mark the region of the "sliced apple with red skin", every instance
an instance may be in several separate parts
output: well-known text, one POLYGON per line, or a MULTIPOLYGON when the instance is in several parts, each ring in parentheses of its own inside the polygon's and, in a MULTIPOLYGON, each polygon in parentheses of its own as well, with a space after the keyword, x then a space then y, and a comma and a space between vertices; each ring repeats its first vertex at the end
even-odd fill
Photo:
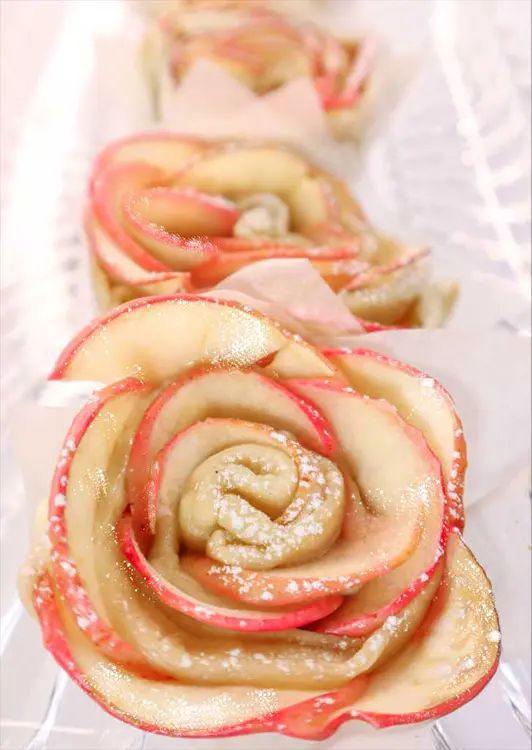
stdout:
POLYGON ((378 48, 375 38, 370 37, 365 39, 354 52, 351 68, 345 78, 345 82, 341 91, 335 90, 326 84, 320 92, 322 105, 327 112, 336 109, 353 107, 361 97, 370 74, 373 69, 378 48))
POLYGON ((356 256, 359 248, 355 242, 351 246, 353 249, 353 257, 343 260, 319 261, 314 261, 313 264, 327 284, 336 292, 340 290, 348 283, 354 272, 356 273, 362 267, 367 265, 364 261, 357 260, 356 256))
POLYGON ((332 185, 329 176, 323 177, 319 174, 312 177, 306 177, 288 198, 295 229, 316 243, 329 244, 333 243, 351 246, 351 256, 359 251, 359 237, 342 223, 342 214, 334 185, 332 185))
POLYGON ((60 356, 50 379, 76 379, 110 382, 133 375, 157 384, 175 378, 186 371, 209 362, 230 367, 262 366, 263 374, 279 377, 332 377, 337 372, 332 364, 314 348, 285 331, 277 324, 254 310, 234 302, 190 295, 174 295, 141 298, 121 306, 93 321, 73 339, 60 356))
POLYGON ((221 198, 202 193, 191 188, 180 188, 157 187, 140 191, 129 196, 124 203, 123 212, 125 225, 129 232, 158 258, 173 268, 187 269, 202 263, 217 252, 215 246, 207 239, 209 235, 225 236, 230 234, 239 216, 239 212, 234 204, 221 198))
POLYGON ((427 505, 443 506, 444 495, 441 480, 441 468, 421 434, 401 419, 395 409, 380 401, 374 401, 334 382, 320 380, 292 381, 286 384, 299 395, 315 404, 331 426, 339 443, 339 458, 343 459, 345 472, 354 478, 362 496, 353 488, 352 501, 348 503, 344 525, 340 537, 327 554, 314 563, 268 571, 233 570, 199 555, 186 554, 182 559, 182 566, 207 588, 253 604, 259 603, 265 590, 271 592, 273 604, 281 605, 293 601, 308 601, 325 594, 343 591, 375 579, 398 567, 410 557, 419 543, 424 526, 427 505))
POLYGON ((415 554, 403 566, 364 587, 361 591, 348 598, 338 611, 315 626, 318 631, 349 635, 362 635, 376 628, 387 617, 400 611, 431 579, 438 560, 444 553, 449 528, 463 526, 463 510, 461 506, 461 496, 466 465, 465 446, 462 426, 451 398, 444 388, 432 378, 410 366, 368 349, 325 349, 324 351, 346 375, 350 383, 359 391, 394 404, 405 421, 421 431, 440 462, 447 493, 444 518, 441 513, 441 507, 432 509, 429 521, 430 529, 426 528, 423 541, 415 554))
POLYGON ((88 211, 85 217, 85 231, 87 235, 90 250, 99 266, 103 269, 113 283, 145 289, 153 289, 152 294, 159 293, 176 292, 182 290, 187 292, 190 287, 190 274, 173 271, 149 271, 139 265, 114 242, 111 238, 102 228, 95 217, 88 211))
POLYGON ((149 132, 120 139, 107 146, 100 154, 96 160, 93 172, 93 180, 99 173, 116 165, 144 162, 162 170, 167 174, 172 174, 184 168, 190 161, 195 159, 211 147, 210 143, 202 139, 182 135, 178 136, 172 133, 159 132, 149 133, 149 132))
POLYGON ((352 257, 353 253, 351 248, 307 248, 288 245, 278 245, 260 249, 242 250, 237 252, 221 253, 213 256, 200 266, 193 269, 192 282, 199 289, 213 286, 231 274, 243 267, 261 260, 276 258, 306 258, 317 265, 323 262, 328 263, 352 257))
POLYGON ((386 277, 406 267, 410 267, 414 266, 421 260, 428 257, 429 251, 425 249, 406 253, 403 257, 396 259, 389 263, 370 267, 355 276, 346 288, 346 291, 354 291, 365 288, 377 286, 381 283, 386 281, 386 277))
POLYGON ((90 564, 90 555, 85 549, 93 543, 87 531, 92 526, 97 492, 91 479, 108 461, 121 427, 128 420, 133 409, 143 402, 143 397, 151 391, 151 387, 132 377, 109 386, 98 392, 76 416, 66 437, 52 482, 49 504, 49 531, 51 564, 56 585, 67 603, 79 626, 91 641, 113 658, 132 664, 145 664, 145 660, 106 623, 98 614, 86 588, 85 566, 90 564), (103 435, 99 430, 90 429, 96 421, 108 424, 111 417, 116 430, 103 435), (86 551, 76 561, 71 555, 71 544, 76 548, 86 551))
MULTIPOLYGON (((422 433, 411 427, 408 431, 410 437, 426 457, 428 470, 426 487, 421 482, 417 487, 425 506, 422 535, 413 554, 401 565, 368 583, 357 593, 348 598, 336 617, 330 618, 317 626, 320 631, 354 635, 362 635, 372 631, 382 623, 387 616, 396 614, 428 584, 444 551, 447 534, 445 523, 445 500, 440 465, 424 438, 422 433)), ((317 406, 331 422, 341 444, 344 435, 344 450, 349 453, 349 424, 344 421, 348 412, 341 416, 342 424, 335 419, 331 407, 335 405, 327 396, 328 387, 322 387, 318 382, 317 406), (320 399, 320 390, 323 395, 320 399)), ((305 388, 302 393, 312 398, 312 392, 305 388)), ((356 384, 347 371, 349 383, 356 384)), ((374 445, 381 445, 378 439, 374 445)))
POLYGON ((334 449, 334 438, 321 414, 310 402, 295 395, 280 383, 257 372, 211 368, 188 373, 162 391, 146 411, 135 436, 130 455, 127 487, 136 533, 143 550, 154 532, 157 508, 150 471, 155 456, 175 434, 208 417, 229 417, 268 424, 275 429, 289 431, 297 436, 303 444, 327 457, 334 449))
POLYGON ((205 58, 226 69, 231 74, 252 88, 256 76, 260 74, 261 62, 252 52, 239 44, 237 39, 233 44, 225 42, 226 32, 196 34, 183 43, 175 39, 171 64, 174 75, 179 79, 198 58, 205 58))
MULTIPOLYGON (((113 716, 146 731, 171 736, 215 736, 261 731, 259 722, 256 730, 246 728, 247 723, 256 723, 258 716, 270 715, 279 707, 275 690, 266 695, 263 689, 232 687, 196 687, 169 680, 142 679, 114 662, 107 659, 85 639, 56 599, 51 579, 44 574, 35 590, 34 604, 42 629, 45 646, 76 684, 113 716)), ((289 695, 307 695, 299 691, 289 691, 289 695)))
POLYGON ((208 193, 223 194, 232 198, 251 193, 273 193, 279 195, 286 195, 293 191, 308 171, 308 166, 304 160, 293 153, 277 148, 243 146, 234 149, 228 146, 221 148, 211 156, 207 156, 186 168, 176 177, 175 184, 191 186, 208 193))
POLYGON ((251 250, 260 250, 277 249, 281 244, 277 241, 273 240, 240 238, 241 237, 210 237, 211 242, 220 250, 224 253, 234 253, 247 252, 251 250))
POLYGON ((367 690, 352 707, 352 715, 376 726, 382 727, 434 719, 459 707, 479 693, 496 671, 500 652, 500 632, 490 584, 484 572, 458 533, 452 533, 449 538, 444 579, 424 623, 409 645, 387 664, 371 676, 367 690))
POLYGON ((295 230, 304 234, 316 226, 333 225, 339 225, 340 215, 334 194, 327 182, 318 176, 309 176, 302 179, 289 197, 292 219, 295 230))
POLYGON ((112 241, 121 248, 122 252, 130 257, 136 264, 149 271, 166 271, 171 270, 168 265, 153 257, 141 244, 131 237, 124 227, 122 210, 124 201, 129 194, 151 187, 164 184, 164 174, 160 169, 140 162, 114 166, 94 176, 90 192, 91 210, 96 219, 112 241))
MULTIPOLYGON (((207 53, 201 57, 206 57, 214 63, 220 66, 234 77, 241 81, 250 88, 253 88, 256 77, 261 71, 261 64, 249 50, 243 49, 237 46, 233 47, 212 45, 211 49, 205 52, 207 53)), ((191 58, 195 55, 195 51, 189 48, 187 57, 191 58)))
POLYGON ((357 592, 345 598, 344 603, 329 616, 324 618, 310 627, 317 632, 356 637, 366 636, 375 631, 390 617, 396 616, 430 584, 438 570, 438 566, 445 552, 448 533, 448 529, 441 521, 443 514, 432 511, 435 515, 429 528, 425 530, 417 549, 407 561, 394 570, 368 583, 357 592))
POLYGON ((59 609, 49 577, 43 575, 35 589, 34 603, 42 628, 45 645, 73 680, 111 714, 144 730, 173 736, 216 737, 276 731, 286 735, 306 739, 326 739, 346 720, 358 719, 377 727, 419 722, 437 718, 455 710, 478 694, 495 673, 498 664, 500 634, 489 581, 471 553, 457 534, 452 534, 449 545, 444 578, 424 623, 408 645, 373 673, 356 678, 343 688, 323 694, 297 691, 267 691, 270 699, 265 702, 264 690, 225 688, 222 713, 219 703, 213 703, 214 695, 219 696, 221 688, 207 688, 141 679, 110 663, 90 646, 59 609), (123 679, 127 685, 126 693, 120 686, 123 679), (188 711, 183 711, 184 700, 188 711))
MULTIPOLYGON (((373 672, 365 676, 367 681, 357 698, 348 701, 340 699, 341 691, 328 694, 327 715, 320 724, 320 732, 302 735, 309 739, 325 739, 345 721, 351 719, 362 720, 377 728, 434 720, 459 708, 480 693, 496 672, 500 654, 500 631, 490 583, 481 567, 457 533, 452 533, 449 540, 444 577, 423 623, 410 642, 395 656, 373 672)), ((309 700, 283 712, 283 726, 294 728, 294 717, 302 730, 309 725, 301 720, 318 702, 309 700)))
POLYGON ((219 39, 229 46, 236 42, 240 42, 245 46, 250 46, 255 47, 256 42, 262 43, 262 35, 269 35, 267 39, 267 47, 278 37, 299 45, 301 37, 298 30, 283 17, 270 12, 262 17, 258 16, 246 19, 247 22, 239 24, 236 28, 230 29, 220 34, 219 39))
POLYGON ((280 16, 269 14, 262 17, 247 18, 233 28, 213 34, 206 33, 205 37, 209 40, 214 40, 216 52, 222 56, 231 58, 235 56, 257 76, 263 69, 274 64, 278 60, 286 57, 293 50, 302 55, 300 34, 297 29, 280 16))
POLYGON ((126 558, 140 574, 147 584, 164 604, 194 619, 217 627, 249 632, 269 632, 304 626, 326 616, 339 607, 344 598, 337 595, 323 598, 302 606, 273 609, 265 609, 239 608, 230 600, 209 601, 213 597, 197 599, 165 580, 146 558, 136 540, 130 516, 125 516, 119 528, 119 534, 122 550, 126 558))
POLYGON ((136 194, 128 200, 126 215, 136 225, 156 224, 164 226, 169 232, 186 237, 209 235, 227 236, 231 234, 234 226, 239 217, 239 212, 235 204, 222 198, 203 193, 191 188, 179 188, 157 187, 136 194))
POLYGON ((341 291, 342 297, 354 315, 384 324, 400 324, 402 319, 407 315, 421 293, 428 279, 429 271, 427 260, 427 251, 420 251, 409 254, 398 260, 386 265, 376 265, 354 276, 346 287, 341 291))
MULTIPOLYGON (((172 268, 182 271, 202 262, 217 251, 207 239, 187 239, 186 230, 198 227, 200 212, 204 219, 215 214, 218 218, 223 212, 220 205, 214 206, 215 201, 209 196, 192 195, 193 191, 184 191, 178 196, 176 191, 160 186, 165 177, 160 170, 144 164, 128 164, 108 170, 94 180, 92 192, 91 212, 103 238, 96 245, 100 256, 122 256, 121 261, 113 264, 123 268, 122 276, 138 277, 143 269, 153 272, 172 272, 172 268), (181 215, 195 211, 195 221, 191 220, 183 226, 184 231, 178 236, 165 229, 163 219, 169 220, 169 203, 173 204, 174 215, 178 212, 177 206, 181 205, 181 215)), ((222 232, 228 225, 228 216, 212 225, 222 232)), ((237 218, 238 214, 225 208, 231 220, 237 218)))
POLYGON ((345 226, 342 220, 342 203, 347 202, 350 207, 351 212, 358 216, 359 208, 348 193, 339 193, 338 186, 329 176, 319 174, 304 178, 287 199, 290 206, 295 229, 316 243, 325 243, 330 244, 334 240, 336 244, 349 244, 358 250, 359 238, 351 229, 345 226))
POLYGON ((463 426, 451 396, 441 384, 429 375, 409 365, 370 349, 326 348, 322 352, 343 371, 354 388, 374 398, 382 398, 395 406, 405 421, 421 431, 441 464, 447 495, 447 522, 450 527, 463 528, 464 514, 462 500, 467 457, 463 426))

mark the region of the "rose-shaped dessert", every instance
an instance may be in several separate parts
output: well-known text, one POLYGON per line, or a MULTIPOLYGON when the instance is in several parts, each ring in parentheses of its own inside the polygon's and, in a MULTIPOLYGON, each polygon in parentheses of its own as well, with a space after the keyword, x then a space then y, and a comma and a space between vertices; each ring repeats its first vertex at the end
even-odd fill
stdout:
POLYGON ((212 299, 180 295, 142 299, 116 309, 87 328, 63 351, 52 378, 102 381, 109 384, 93 396, 73 421, 53 477, 45 536, 32 555, 21 586, 40 620, 45 645, 76 682, 113 715, 148 730, 178 736, 212 736, 267 731, 314 739, 325 738, 350 717, 382 726, 427 720, 457 708, 480 691, 497 669, 500 636, 489 581, 460 536, 465 448, 460 422, 448 393, 429 376, 367 349, 319 351, 248 308, 212 299))
POLYGON ((279 145, 189 138, 168 134, 143 134, 110 144, 96 160, 91 183, 86 225, 95 266, 96 289, 103 309, 143 295, 181 291, 192 292, 210 288, 241 267, 266 258, 308 258, 329 285, 340 295, 354 315, 366 321, 385 325, 434 327, 442 324, 449 313, 457 292, 454 284, 430 282, 428 251, 403 245, 375 232, 344 184, 297 153, 279 145))
POLYGON ((218 65, 258 95, 268 94, 295 79, 307 78, 312 81, 333 135, 338 138, 359 138, 370 121, 376 96, 374 71, 377 55, 377 44, 374 38, 341 39, 307 19, 278 12, 269 3, 229 2, 218 3, 211 0, 196 0, 167 7, 156 26, 146 38, 142 57, 148 84, 153 94, 156 113, 167 72, 177 85, 197 60, 206 59, 218 65))

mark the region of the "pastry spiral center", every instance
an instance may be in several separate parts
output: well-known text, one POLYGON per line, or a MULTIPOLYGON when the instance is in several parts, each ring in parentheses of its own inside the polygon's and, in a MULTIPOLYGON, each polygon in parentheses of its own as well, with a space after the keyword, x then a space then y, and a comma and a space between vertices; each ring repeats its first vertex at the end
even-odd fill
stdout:
POLYGON ((180 537, 188 548, 208 554, 211 558, 227 564, 236 564, 255 570, 269 569, 284 565, 299 564, 314 559, 327 551, 339 534, 344 513, 344 484, 342 474, 332 462, 313 452, 297 446, 291 455, 279 448, 245 443, 221 451, 211 456, 196 468, 189 478, 179 505, 180 537))

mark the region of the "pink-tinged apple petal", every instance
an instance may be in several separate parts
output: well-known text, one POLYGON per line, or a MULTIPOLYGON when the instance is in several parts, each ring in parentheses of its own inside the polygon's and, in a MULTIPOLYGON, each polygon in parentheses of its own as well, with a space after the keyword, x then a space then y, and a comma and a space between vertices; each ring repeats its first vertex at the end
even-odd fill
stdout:
POLYGON ((489 581, 472 555, 457 535, 453 534, 449 546, 447 569, 439 593, 418 633, 409 645, 372 675, 362 675, 344 687, 328 693, 316 694, 293 691, 268 691, 275 696, 276 707, 255 702, 256 690, 222 689, 228 699, 225 723, 212 701, 215 690, 141 679, 124 673, 80 642, 80 635, 62 620, 50 580, 45 574, 35 588, 34 603, 42 628, 45 645, 73 680, 106 710, 114 716, 147 731, 174 736, 193 737, 217 737, 275 731, 291 737, 319 740, 331 736, 341 724, 351 719, 365 721, 377 728, 432 720, 455 710, 476 696, 492 678, 497 668, 500 650, 500 634, 489 581), (128 705, 124 707, 120 686, 123 678, 128 684, 128 705), (175 710, 174 702, 186 702, 189 711, 175 710))
POLYGON ((152 286, 163 287, 161 293, 168 284, 174 288, 169 291, 188 291, 190 284, 190 274, 173 271, 148 271, 133 260, 102 228, 95 217, 88 211, 85 218, 85 228, 91 253, 94 255, 97 263, 114 283, 140 288, 152 286))
POLYGON ((352 248, 323 248, 319 247, 313 248, 303 248, 290 245, 277 245, 259 249, 241 250, 237 252, 221 253, 213 256, 201 265, 194 268, 192 272, 192 283, 199 289, 213 286, 242 267, 261 260, 276 258, 306 258, 314 264, 338 262, 347 258, 352 258, 353 252, 352 248))
POLYGON ((75 489, 79 482, 77 465, 75 465, 73 481, 71 475, 76 453, 87 432, 102 411, 113 401, 126 399, 125 406, 126 417, 137 402, 137 397, 150 393, 151 387, 133 378, 129 378, 108 386, 97 393, 76 416, 66 437, 52 482, 49 503, 49 536, 51 548, 50 556, 54 579, 72 614, 87 637, 105 653, 123 662, 134 664, 145 664, 145 660, 106 623, 98 614, 91 601, 70 550, 68 524, 66 509, 70 490, 69 485, 72 479, 75 489))
POLYGON ((258 250, 278 249, 288 245, 280 245, 279 241, 261 239, 233 237, 210 237, 210 239, 215 246, 224 253, 233 253, 246 252, 258 250))
MULTIPOLYGON (((347 598, 339 613, 316 626, 320 631, 356 635, 362 635, 372 631, 382 623, 387 616, 396 614, 428 584, 444 551, 447 534, 445 523, 445 500, 440 465, 419 430, 408 426, 406 432, 426 461, 426 478, 416 484, 398 482, 408 493, 417 485, 417 493, 424 507, 421 536, 415 550, 403 564, 368 583, 357 593, 347 598)), ((328 386, 317 384, 316 402, 335 430, 340 444, 349 439, 349 402, 345 403, 343 413, 337 410, 333 401, 327 398, 328 386)), ((399 450, 386 463, 387 468, 392 470, 397 481, 401 470, 393 471, 394 461, 403 461, 399 450)), ((382 481, 375 484, 376 492, 382 491, 385 497, 392 497, 382 481)), ((313 391, 306 387, 302 392, 311 398, 313 391)), ((349 457, 350 452, 349 443, 344 442, 344 449, 349 457)), ((360 475, 360 461, 350 455, 350 460, 355 460, 360 475)), ((376 403, 383 404, 388 402, 378 400, 376 403)), ((364 401, 368 396, 358 396, 364 401)), ((375 490, 368 488, 371 495, 375 490)), ((349 382, 353 382, 347 373, 349 382)), ((375 444, 381 444, 377 438, 375 444)))
POLYGON ((168 265, 155 258, 138 242, 127 232, 124 226, 123 207, 124 200, 132 193, 159 185, 164 184, 164 175, 161 170, 148 164, 138 163, 131 163, 115 166, 95 175, 91 185, 90 196, 91 200, 90 207, 93 215, 112 241, 121 248, 122 252, 129 257, 139 266, 149 271, 167 271, 171 270, 168 265))
POLYGON ((483 570, 457 532, 450 534, 447 551, 446 570, 440 588, 418 633, 400 653, 371 676, 367 689, 351 708, 351 716, 368 722, 378 727, 417 722, 436 718, 454 710, 470 700, 481 691, 496 671, 500 652, 500 631, 490 583, 483 570))
POLYGON ((317 227, 331 226, 338 228, 341 224, 341 215, 335 195, 329 182, 321 177, 309 177, 302 178, 300 183, 288 198, 291 210, 291 217, 295 230, 305 234, 317 227))
POLYGON ((402 325, 403 321, 407 324, 409 314, 422 293, 429 277, 428 251, 416 251, 405 255, 400 259, 388 264, 370 266, 367 270, 355 274, 350 281, 341 291, 341 297, 354 315, 386 325, 402 325))
POLYGON ((342 370, 354 388, 374 398, 382 398, 394 405, 405 420, 423 433, 428 443, 441 463, 447 495, 447 522, 450 528, 456 526, 460 531, 463 527, 464 517, 462 498, 467 459, 463 427, 452 398, 442 385, 429 375, 411 366, 369 349, 325 348, 322 352, 342 370))
POLYGON ((136 541, 130 516, 124 516, 118 531, 122 550, 126 558, 141 575, 147 584, 166 605, 198 621, 217 627, 249 632, 268 632, 301 627, 328 615, 340 606, 343 597, 335 595, 316 600, 307 605, 265 610, 247 608, 239 608, 230 600, 221 599, 219 604, 210 601, 211 596, 206 599, 194 598, 164 579, 145 557, 136 541))
POLYGON ((141 298, 125 304, 94 320, 72 340, 60 356, 51 375, 50 379, 78 379, 109 382, 133 375, 155 383, 177 378, 185 371, 197 366, 211 363, 228 367, 262 366, 263 374, 279 377, 332 377, 337 370, 317 350, 284 330, 276 323, 257 312, 235 302, 191 295, 175 295, 141 298), (179 331, 179 345, 176 346, 176 331, 179 331))
POLYGON ((331 616, 316 625, 317 631, 348 635, 362 635, 373 630, 389 616, 397 614, 430 580, 440 557, 444 554, 449 528, 460 527, 463 519, 463 512, 460 501, 466 462, 462 427, 451 398, 444 388, 432 378, 410 366, 368 349, 325 349, 324 353, 345 373, 351 385, 361 392, 394 404, 404 419, 422 432, 441 463, 446 488, 445 517, 439 511, 431 516, 432 530, 425 529, 424 538, 415 555, 395 571, 368 585, 345 601, 344 605, 331 616))
POLYGON ((93 171, 93 180, 101 172, 117 165, 143 162, 158 168, 168 175, 174 174, 207 150, 210 144, 203 139, 163 132, 145 132, 140 134, 123 138, 115 141, 104 149, 96 159, 93 171))
MULTIPOLYGON (((264 690, 240 688, 209 688, 178 684, 166 679, 143 678, 131 672, 123 671, 120 665, 107 659, 85 640, 65 611, 61 611, 54 591, 52 579, 46 574, 39 579, 34 592, 33 603, 42 629, 44 645, 74 682, 112 716, 145 731, 169 736, 200 737, 226 736, 265 731, 269 724, 269 719, 277 707, 276 691, 271 691, 270 700, 264 701, 264 690), (220 705, 220 693, 227 699, 220 705)), ((298 691, 290 691, 293 696, 306 695, 298 691)))
POLYGON ((403 257, 388 264, 373 266, 355 275, 351 281, 345 288, 346 291, 353 291, 371 286, 382 280, 387 276, 407 267, 413 266, 421 260, 428 257, 429 253, 428 249, 423 249, 410 252, 403 257))
POLYGON ((373 69, 378 49, 377 39, 369 37, 362 41, 354 55, 351 69, 347 75, 342 89, 337 91, 325 88, 322 92, 322 105, 326 111, 353 107, 360 100, 364 88, 373 69))
POLYGON ((188 188, 155 187, 147 190, 138 191, 127 198, 124 207, 124 222, 130 233, 161 260, 173 268, 188 269, 203 262, 217 252, 216 248, 207 238, 211 235, 225 236, 231 233, 239 214, 235 206, 228 201, 188 188))
POLYGON ((182 171, 175 179, 175 184, 191 186, 201 191, 233 197, 246 194, 266 192, 281 195, 287 195, 298 185, 309 169, 308 164, 296 154, 281 148, 269 148, 265 146, 254 147, 242 145, 238 148, 222 148, 217 152, 198 161, 182 171))
POLYGON ((446 526, 440 524, 440 535, 434 540, 434 531, 430 532, 424 531, 424 537, 415 552, 405 563, 389 573, 368 583, 358 592, 346 597, 343 604, 331 615, 322 619, 310 628, 318 632, 355 637, 366 636, 376 630, 389 618, 397 615, 429 585, 437 571, 439 563, 445 553, 448 531, 446 526))

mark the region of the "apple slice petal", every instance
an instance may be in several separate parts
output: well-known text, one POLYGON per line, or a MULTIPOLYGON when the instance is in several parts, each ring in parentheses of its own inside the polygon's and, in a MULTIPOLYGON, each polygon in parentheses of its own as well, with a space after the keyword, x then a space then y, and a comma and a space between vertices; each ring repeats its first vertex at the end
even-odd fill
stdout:
POLYGON ((374 67, 375 60, 378 50, 378 44, 376 39, 372 37, 368 37, 361 42, 358 49, 353 51, 353 57, 350 69, 345 77, 344 85, 342 90, 322 97, 322 103, 325 110, 328 111, 339 109, 352 108, 360 99, 363 94, 364 87, 374 67))
POLYGON ((128 196, 138 191, 164 184, 164 175, 160 170, 150 165, 132 163, 113 167, 95 176, 91 184, 90 193, 90 209, 95 218, 112 241, 120 248, 123 253, 131 258, 136 264, 149 271, 167 271, 171 270, 166 264, 154 257, 138 242, 127 232, 124 226, 123 205, 128 196))
POLYGON ((334 194, 328 183, 323 179, 308 176, 302 179, 297 187, 289 198, 292 220, 296 231, 306 233, 309 229, 318 225, 333 224, 340 224, 340 215, 334 194))
POLYGON ((434 579, 440 562, 445 552, 447 537, 447 528, 443 523, 443 513, 441 509, 429 515, 427 526, 423 531, 422 538, 414 554, 404 563, 394 570, 368 583, 357 592, 344 598, 344 603, 329 616, 322 619, 311 628, 317 632, 356 637, 367 636, 381 626, 388 618, 396 616, 413 600, 429 587, 434 579))
POLYGON ((482 569, 457 532, 450 534, 443 577, 422 624, 408 644, 373 672, 359 677, 346 687, 323 696, 292 706, 281 712, 283 733, 309 739, 326 739, 342 724, 352 719, 364 721, 377 728, 434 720, 459 708, 480 693, 496 672, 500 655, 500 631, 490 583, 482 569))
POLYGON ((328 248, 318 247, 299 247, 294 245, 278 243, 256 248, 251 245, 251 249, 220 253, 211 257, 201 265, 193 269, 192 282, 198 289, 214 286, 229 275, 250 264, 262 260, 278 258, 284 259, 291 258, 305 258, 311 261, 318 269, 321 263, 331 264, 340 262, 353 257, 353 246, 328 248))
POLYGON ((103 606, 95 606, 94 601, 101 603, 91 561, 94 555, 92 534, 86 531, 94 527, 96 510, 101 484, 95 477, 101 478, 105 473, 122 427, 131 419, 132 412, 144 406, 151 387, 132 377, 107 387, 96 393, 75 418, 65 440, 52 483, 49 504, 49 531, 51 564, 55 581, 76 620, 87 636, 105 652, 122 661, 133 663, 146 663, 136 653, 129 643, 125 642, 97 612, 106 610, 103 606), (114 429, 105 431, 100 426, 113 423, 114 429), (83 450, 78 450, 83 443, 83 450))
POLYGON ((445 574, 442 583, 423 624, 416 636, 398 655, 371 676, 365 693, 351 706, 351 716, 381 727, 434 719, 458 708, 479 693, 494 674, 498 664, 500 649, 500 631, 490 583, 482 569, 457 532, 449 537, 445 574))
POLYGON ((97 263, 114 283, 130 286, 148 288, 152 285, 156 285, 161 293, 160 285, 168 282, 174 291, 187 288, 189 284, 189 274, 169 270, 165 271, 149 271, 135 262, 128 254, 124 253, 122 249, 103 229, 95 217, 88 212, 85 218, 85 230, 87 234, 90 249, 97 263))
POLYGON ((275 731, 292 736, 319 739, 331 733, 326 721, 339 705, 347 705, 358 697, 367 683, 367 676, 363 675, 351 681, 348 686, 332 693, 323 694, 317 691, 267 689, 241 686, 198 686, 156 678, 146 678, 123 670, 121 666, 106 658, 87 641, 55 597, 52 580, 45 574, 40 579, 35 589, 33 600, 42 630, 44 643, 55 659, 75 683, 112 716, 147 732, 177 737, 219 737, 275 731))
POLYGON ((209 144, 201 139, 185 136, 179 136, 169 133, 160 132, 156 133, 144 133, 117 140, 103 150, 98 157, 92 175, 96 175, 104 170, 120 164, 137 163, 144 162, 160 169, 169 174, 177 172, 205 151, 209 144))
POLYGON ((402 318, 408 314, 410 308, 421 293, 429 277, 429 268, 425 251, 411 255, 390 266, 374 266, 368 271, 356 275, 340 294, 353 315, 384 324, 400 324, 402 318))
MULTIPOLYGON (((146 731, 173 736, 218 736, 254 731, 247 726, 257 723, 256 731, 260 731, 261 722, 278 709, 277 691, 252 688, 195 687, 164 680, 144 679, 122 669, 118 664, 109 660, 92 646, 67 618, 67 613, 60 611, 50 578, 44 574, 35 590, 34 604, 41 626, 45 645, 59 664, 85 692, 112 716, 146 731)), ((295 699, 306 694, 297 691, 292 691, 295 699)))
POLYGON ((95 320, 76 336, 62 353, 51 375, 51 379, 76 379, 110 382, 129 376, 136 376, 155 383, 174 378, 198 365, 213 364, 238 367, 261 366, 265 374, 273 374, 277 377, 326 377, 335 374, 335 368, 311 346, 284 332, 277 324, 253 310, 237 303, 190 295, 172 295, 138 299, 126 304, 95 320))
POLYGON ((349 635, 362 635, 374 629, 388 616, 395 614, 428 583, 434 572, 437 561, 444 552, 449 528, 462 526, 463 514, 461 499, 466 461, 462 426, 451 398, 444 388, 432 378, 410 366, 368 349, 325 349, 324 351, 346 375, 350 383, 358 390, 374 398, 382 398, 395 405, 401 415, 407 422, 421 431, 440 462, 447 490, 444 525, 441 507, 429 516, 429 525, 424 531, 423 540, 415 554, 405 564, 389 574, 363 587, 361 591, 347 599, 341 608, 316 626, 317 631, 349 635))
POLYGON ((328 615, 341 605, 342 596, 329 596, 302 606, 279 608, 265 610, 240 608, 230 600, 211 597, 195 598, 176 586, 165 580, 146 558, 136 541, 130 516, 126 515, 122 520, 118 533, 124 555, 144 579, 152 591, 168 606, 196 620, 223 628, 249 632, 267 632, 302 627, 328 615))
MULTIPOLYGON (((350 256, 344 259, 330 260, 315 260, 311 261, 313 265, 330 287, 336 292, 342 289, 345 285, 353 277, 353 273, 357 273, 363 268, 367 268, 367 263, 357 259, 358 249, 358 243, 352 242, 346 247, 350 252, 350 256)), ((366 330, 367 323, 361 320, 362 325, 366 330)))
POLYGON ((126 199, 123 212, 125 225, 132 236, 170 267, 185 270, 203 262, 216 252, 214 245, 206 238, 211 235, 223 236, 230 234, 240 214, 235 205, 223 199, 187 188, 180 189, 164 187, 156 187, 150 189, 137 191, 126 199))
POLYGON ((147 731, 174 736, 213 737, 276 731, 289 736, 315 740, 328 738, 342 723, 351 719, 362 720, 378 728, 438 718, 458 708, 479 693, 496 671, 500 649, 500 635, 490 584, 481 568, 457 534, 452 534, 449 546, 446 571, 437 596, 430 608, 425 621, 412 641, 374 673, 360 675, 343 688, 327 693, 226 687, 220 694, 220 688, 198 687, 144 679, 124 672, 92 648, 75 627, 63 619, 56 602, 50 579, 43 575, 35 591, 34 603, 41 625, 46 646, 73 680, 112 715, 147 731))
POLYGON ((354 388, 374 398, 382 398, 395 406, 405 421, 420 430, 441 464, 447 495, 447 521, 450 527, 457 526, 460 531, 463 527, 464 515, 462 498, 467 459, 463 427, 451 397, 442 385, 433 378, 411 366, 369 349, 327 348, 322 351, 343 371, 354 388))
POLYGON ((295 154, 280 148, 270 148, 263 146, 251 147, 241 146, 233 148, 226 147, 209 157, 203 158, 182 171, 175 181, 176 185, 187 185, 208 193, 223 194, 232 198, 251 193, 273 193, 281 196, 292 192, 309 169, 304 160, 295 154))

